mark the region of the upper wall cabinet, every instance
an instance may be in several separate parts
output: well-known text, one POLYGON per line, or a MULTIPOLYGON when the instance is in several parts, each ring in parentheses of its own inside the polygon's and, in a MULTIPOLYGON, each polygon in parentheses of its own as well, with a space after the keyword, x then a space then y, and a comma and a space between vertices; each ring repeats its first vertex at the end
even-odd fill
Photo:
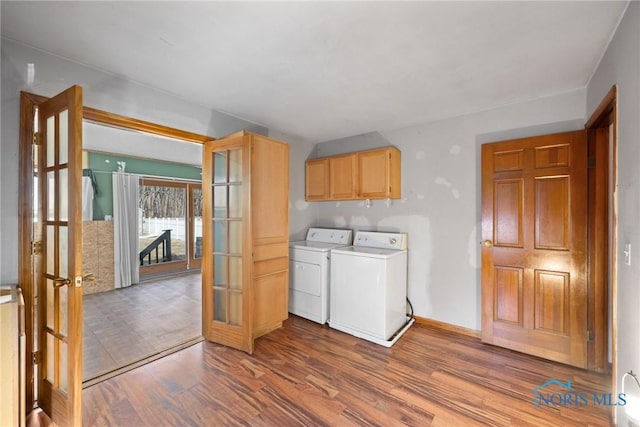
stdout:
POLYGON ((360 198, 368 199, 385 198, 400 198, 401 194, 400 161, 400 151, 392 146, 384 149, 367 151, 358 153, 359 183, 359 192, 360 198))
POLYGON ((334 200, 346 200, 358 198, 358 158, 357 154, 350 154, 338 156, 328 158, 329 164, 329 199, 334 200))
POLYGON ((319 200, 327 200, 329 193, 329 159, 325 158, 320 159, 310 160, 306 162, 306 193, 306 200, 310 201, 319 200))
POLYGON ((394 147, 386 147, 378 149, 351 153, 342 155, 310 160, 306 162, 306 201, 313 201, 399 198, 401 198, 401 190, 400 151, 394 147))

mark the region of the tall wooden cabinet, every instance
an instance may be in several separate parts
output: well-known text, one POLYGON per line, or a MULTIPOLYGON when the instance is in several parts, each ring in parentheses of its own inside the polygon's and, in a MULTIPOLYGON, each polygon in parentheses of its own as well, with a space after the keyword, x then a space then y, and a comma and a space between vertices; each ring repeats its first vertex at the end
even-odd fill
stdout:
POLYGON ((401 164, 400 151, 396 148, 391 146, 382 148, 339 155, 309 160, 306 163, 306 200, 311 201, 344 200, 401 198, 401 164))
POLYGON ((288 238, 289 146, 285 143, 243 131, 218 140, 205 143, 203 149, 203 253, 202 270, 203 292, 203 332, 206 339, 252 353, 254 339, 282 326, 282 322, 288 317, 288 238))

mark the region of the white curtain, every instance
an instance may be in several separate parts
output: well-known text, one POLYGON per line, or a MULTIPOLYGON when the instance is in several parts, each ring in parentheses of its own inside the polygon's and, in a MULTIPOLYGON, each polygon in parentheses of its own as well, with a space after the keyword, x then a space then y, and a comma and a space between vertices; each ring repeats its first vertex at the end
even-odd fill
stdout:
POLYGON ((93 184, 91 178, 92 177, 84 176, 82 178, 82 213, 83 221, 93 221, 93 207, 94 193, 93 184))
POLYGON ((126 287, 139 282, 138 217, 139 191, 139 176, 118 172, 112 174, 113 186, 114 255, 115 271, 115 288, 126 287))

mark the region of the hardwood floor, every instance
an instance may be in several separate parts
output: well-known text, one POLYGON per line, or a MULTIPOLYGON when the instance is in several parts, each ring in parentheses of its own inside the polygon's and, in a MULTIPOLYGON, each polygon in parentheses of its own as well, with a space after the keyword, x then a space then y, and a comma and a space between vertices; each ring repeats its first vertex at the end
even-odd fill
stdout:
MULTIPOLYGON (((590 403, 579 407, 546 405, 534 406, 534 388, 552 379, 564 382, 571 381, 572 393, 600 394, 609 392, 609 377, 482 344, 477 338, 416 324, 391 348, 385 348, 292 315, 282 328, 256 340, 255 354, 250 355, 211 343, 203 342, 83 390, 83 424, 90 426, 324 426, 362 425, 371 426, 409 425, 414 426, 610 426, 611 408, 590 403)), ((547 390, 564 393, 553 384, 547 390)))
POLYGON ((188 274, 160 279, 125 288, 100 293, 85 295, 83 299, 84 309, 83 336, 83 380, 87 381, 161 352, 202 335, 201 322, 201 274, 188 274))

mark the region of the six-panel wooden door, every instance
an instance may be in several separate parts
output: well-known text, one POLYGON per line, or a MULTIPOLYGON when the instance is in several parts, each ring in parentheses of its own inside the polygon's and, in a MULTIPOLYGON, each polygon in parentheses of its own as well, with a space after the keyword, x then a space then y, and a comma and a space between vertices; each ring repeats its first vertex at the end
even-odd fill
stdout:
POLYGON ((587 145, 585 130, 482 145, 482 341, 583 368, 587 366, 587 145))

